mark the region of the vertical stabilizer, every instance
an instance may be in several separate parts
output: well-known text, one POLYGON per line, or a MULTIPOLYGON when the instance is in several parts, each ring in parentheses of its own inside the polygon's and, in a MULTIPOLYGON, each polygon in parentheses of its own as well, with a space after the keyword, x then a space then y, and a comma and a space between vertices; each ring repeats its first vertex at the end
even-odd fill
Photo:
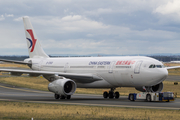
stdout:
POLYGON ((32 58, 36 58, 34 57, 39 58, 47 58, 49 57, 44 51, 41 46, 40 42, 39 42, 34 30, 31 23, 29 19, 29 17, 23 17, 24 26, 25 30, 25 32, 27 43, 29 53, 29 57, 32 58))

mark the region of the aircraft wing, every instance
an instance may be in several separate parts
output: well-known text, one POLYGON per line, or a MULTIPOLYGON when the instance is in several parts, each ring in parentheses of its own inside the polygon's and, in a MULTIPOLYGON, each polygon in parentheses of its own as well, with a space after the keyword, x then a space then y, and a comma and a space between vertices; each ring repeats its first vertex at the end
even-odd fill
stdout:
POLYGON ((180 69, 180 66, 173 66, 171 67, 167 67, 166 66, 167 70, 174 69, 180 69))
POLYGON ((15 75, 29 74, 37 76, 40 75, 56 75, 71 79, 75 81, 75 82, 84 83, 90 83, 95 81, 102 80, 102 78, 96 75, 92 74, 87 74, 71 73, 56 72, 46 71, 36 71, 32 70, 18 69, 8 69, 0 68, 0 72, 10 72, 15 75))
POLYGON ((0 59, 0 61, 11 63, 22 64, 27 65, 31 65, 33 63, 27 63, 23 61, 19 61, 11 60, 0 59))

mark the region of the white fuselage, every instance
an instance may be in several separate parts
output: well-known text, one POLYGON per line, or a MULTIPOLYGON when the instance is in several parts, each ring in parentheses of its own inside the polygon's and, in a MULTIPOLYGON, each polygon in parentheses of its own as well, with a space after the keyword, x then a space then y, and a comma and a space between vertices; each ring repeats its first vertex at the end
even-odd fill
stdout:
POLYGON ((77 83, 77 87, 84 88, 102 88, 123 87, 131 87, 148 86, 152 86, 157 84, 165 80, 168 74, 168 73, 167 69, 163 67, 163 64, 159 61, 152 58, 146 57, 137 56, 133 57, 92 57, 60 58, 30 58, 25 60, 27 63, 30 59, 32 62, 32 68, 33 70, 46 71, 61 72, 70 73, 82 73, 93 74, 98 76, 102 78, 104 80, 97 81, 90 83, 86 83, 86 81, 83 81, 79 83, 77 83), (150 68, 151 64, 152 65, 158 66, 156 67, 150 68))

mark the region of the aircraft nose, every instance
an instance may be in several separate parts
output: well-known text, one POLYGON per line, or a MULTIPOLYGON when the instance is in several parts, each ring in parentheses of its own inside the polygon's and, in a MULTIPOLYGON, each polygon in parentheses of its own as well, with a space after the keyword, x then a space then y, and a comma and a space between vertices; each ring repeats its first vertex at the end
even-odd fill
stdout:
POLYGON ((162 77, 166 77, 167 79, 168 73, 167 69, 163 69, 162 73, 162 77))
POLYGON ((155 75, 157 75, 156 79, 157 78, 156 80, 158 81, 162 81, 161 82, 165 80, 167 78, 168 74, 168 73, 167 69, 162 69, 155 75))

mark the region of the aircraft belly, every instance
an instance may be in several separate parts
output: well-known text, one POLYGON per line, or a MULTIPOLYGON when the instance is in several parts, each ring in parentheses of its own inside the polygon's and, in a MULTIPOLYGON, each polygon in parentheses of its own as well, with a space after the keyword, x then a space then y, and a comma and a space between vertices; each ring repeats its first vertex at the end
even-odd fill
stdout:
POLYGON ((97 81, 90 83, 77 83, 77 88, 110 88, 115 87, 106 81, 104 80, 100 80, 102 81, 97 81))
POLYGON ((114 73, 110 73, 106 72, 104 73, 98 73, 98 75, 99 75, 106 81, 110 84, 114 86, 115 87, 119 86, 118 85, 114 77, 114 73))

